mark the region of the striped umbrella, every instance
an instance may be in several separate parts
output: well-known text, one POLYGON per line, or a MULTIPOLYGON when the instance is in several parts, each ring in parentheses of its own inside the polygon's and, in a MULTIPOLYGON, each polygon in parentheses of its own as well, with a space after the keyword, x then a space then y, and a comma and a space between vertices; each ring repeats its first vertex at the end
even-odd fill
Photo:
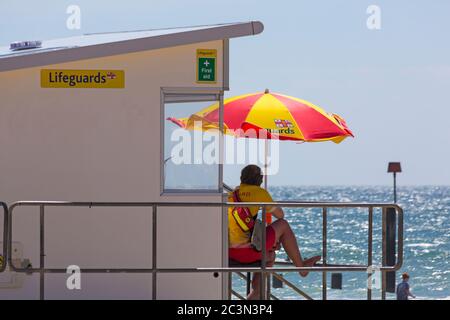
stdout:
MULTIPOLYGON (((267 90, 263 92, 255 93, 233 97, 225 100, 223 107, 223 122, 225 133, 237 136, 298 141, 305 142, 332 141, 338 144, 348 136, 353 137, 353 133, 347 126, 343 118, 335 114, 328 113, 321 108, 307 101, 276 93, 271 93, 267 90)), ((167 118, 171 121, 183 128, 190 130, 198 128, 202 130, 215 129, 219 128, 219 102, 194 114, 187 118, 167 118)))
MULTIPOLYGON (((270 93, 266 88, 265 92, 248 94, 225 99, 223 106, 223 122, 224 132, 238 137, 251 137, 265 139, 291 140, 302 142, 310 142, 331 141, 339 143, 349 136, 353 137, 353 133, 347 126, 344 119, 337 115, 328 113, 319 107, 307 101, 276 93, 270 93)), ((219 102, 188 117, 179 119, 171 117, 167 119, 187 130, 207 130, 212 129, 216 130, 220 128, 219 113, 219 102)), ((268 140, 265 142, 265 173, 267 173, 268 140)), ((272 219, 271 214, 267 214, 266 222, 271 223, 272 219)), ((264 185, 267 190, 267 174, 265 174, 264 185)))

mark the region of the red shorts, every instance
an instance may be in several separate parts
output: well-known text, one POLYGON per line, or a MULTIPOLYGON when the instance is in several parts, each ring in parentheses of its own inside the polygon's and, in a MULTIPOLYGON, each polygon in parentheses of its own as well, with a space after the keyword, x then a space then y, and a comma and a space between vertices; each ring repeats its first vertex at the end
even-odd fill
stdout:
MULTIPOLYGON (((229 248, 229 258, 235 261, 245 264, 253 263, 259 261, 261 261, 262 257, 262 252, 257 251, 252 248, 229 248)), ((266 251, 272 251, 275 245, 275 231, 272 226, 266 226, 266 251)))

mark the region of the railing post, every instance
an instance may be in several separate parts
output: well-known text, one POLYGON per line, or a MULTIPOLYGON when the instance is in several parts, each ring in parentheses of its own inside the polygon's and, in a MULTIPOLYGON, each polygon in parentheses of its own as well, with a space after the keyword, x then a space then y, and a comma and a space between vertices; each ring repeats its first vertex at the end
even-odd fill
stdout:
POLYGON ((40 300, 44 300, 45 298, 45 270, 44 272, 45 264, 45 211, 45 207, 44 205, 40 205, 40 272, 40 300))
MULTIPOLYGON (((386 266, 394 266, 396 263, 396 236, 397 210, 393 207, 387 207, 386 210, 386 266)), ((395 293, 396 281, 396 271, 389 271, 385 273, 386 279, 386 292, 395 293)))
POLYGON ((261 300, 266 300, 266 275, 265 271, 266 267, 266 235, 266 206, 263 206, 262 213, 262 226, 261 231, 262 235, 262 255, 261 268, 262 270, 260 280, 260 294, 261 300))
POLYGON ((9 206, 8 209, 8 234, 7 241, 8 251, 7 249, 8 254, 7 257, 8 265, 12 268, 14 267, 12 261, 12 210, 9 206))
MULTIPOLYGON (((270 300, 271 292, 271 274, 264 274, 265 279, 266 283, 266 291, 265 300, 270 300)), ((264 228, 263 229, 263 236, 266 237, 266 223, 267 222, 263 223, 264 228)), ((264 209, 265 213, 264 214, 265 220, 267 220, 267 216, 266 215, 267 209, 264 209)), ((265 250, 266 244, 265 246, 266 242, 264 242, 264 244, 263 249, 266 254, 266 248, 265 250)), ((267 239, 264 240, 267 241, 267 239)), ((267 255, 266 258, 267 260, 267 255)), ((267 266, 267 263, 266 264, 267 266)))
MULTIPOLYGON (((386 266, 386 210, 384 207, 382 210, 382 266, 386 266)), ((381 299, 384 300, 386 299, 386 275, 385 271, 381 271, 381 278, 382 276, 381 283, 381 299)))
MULTIPOLYGON (((322 255, 323 265, 325 266, 327 262, 327 207, 323 207, 322 210, 322 255)), ((322 274, 322 300, 327 300, 327 272, 324 271, 322 274)))
POLYGON ((3 251, 2 253, 3 257, 2 264, 0 267, 0 272, 6 271, 6 267, 8 262, 8 256, 9 258, 8 251, 9 251, 8 244, 8 229, 9 211, 7 206, 4 202, 0 202, 0 206, 2 207, 3 211, 3 251))
POLYGON ((397 259, 397 263, 400 267, 403 263, 403 227, 404 229, 403 222, 403 209, 397 206, 396 211, 396 212, 398 216, 398 223, 397 221, 398 227, 397 225, 398 231, 398 248, 397 259))
POLYGON ((228 283, 227 281, 228 289, 228 300, 231 300, 232 298, 232 279, 233 273, 230 273, 228 277, 228 283))
MULTIPOLYGON (((373 244, 373 207, 369 207, 368 218, 368 267, 370 268, 368 271, 370 270, 370 274, 368 274, 368 280, 372 281, 372 275, 373 273, 372 268, 373 244)), ((372 298, 372 288, 371 290, 372 283, 368 283, 367 288, 367 300, 371 300, 372 298)))
POLYGON ((152 206, 152 300, 156 300, 157 296, 157 271, 156 273, 157 265, 157 207, 154 203, 152 206))

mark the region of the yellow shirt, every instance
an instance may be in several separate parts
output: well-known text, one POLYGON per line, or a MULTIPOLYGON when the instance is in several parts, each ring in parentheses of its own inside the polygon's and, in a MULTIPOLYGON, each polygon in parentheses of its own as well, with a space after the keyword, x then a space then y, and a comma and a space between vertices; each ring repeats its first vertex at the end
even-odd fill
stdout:
MULTIPOLYGON (((253 185, 241 184, 239 187, 239 197, 242 202, 273 202, 272 198, 268 192, 264 189, 258 186, 253 185)), ((236 247, 250 243, 250 239, 251 235, 250 231, 244 232, 239 226, 232 215, 232 208, 229 208, 228 215, 228 219, 229 241, 230 247, 236 247)), ((257 215, 260 208, 260 206, 253 206, 248 208, 249 209, 253 217, 257 215)), ((229 202, 233 202, 232 193, 229 193, 228 200, 229 202)), ((273 211, 273 207, 267 207, 267 212, 273 211)))

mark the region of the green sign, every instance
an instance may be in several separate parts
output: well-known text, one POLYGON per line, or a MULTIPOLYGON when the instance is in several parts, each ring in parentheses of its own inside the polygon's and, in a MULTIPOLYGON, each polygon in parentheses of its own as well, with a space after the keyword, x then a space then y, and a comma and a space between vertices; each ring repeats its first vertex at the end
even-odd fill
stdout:
POLYGON ((197 83, 216 83, 216 65, 217 51, 214 49, 197 49, 197 83))

